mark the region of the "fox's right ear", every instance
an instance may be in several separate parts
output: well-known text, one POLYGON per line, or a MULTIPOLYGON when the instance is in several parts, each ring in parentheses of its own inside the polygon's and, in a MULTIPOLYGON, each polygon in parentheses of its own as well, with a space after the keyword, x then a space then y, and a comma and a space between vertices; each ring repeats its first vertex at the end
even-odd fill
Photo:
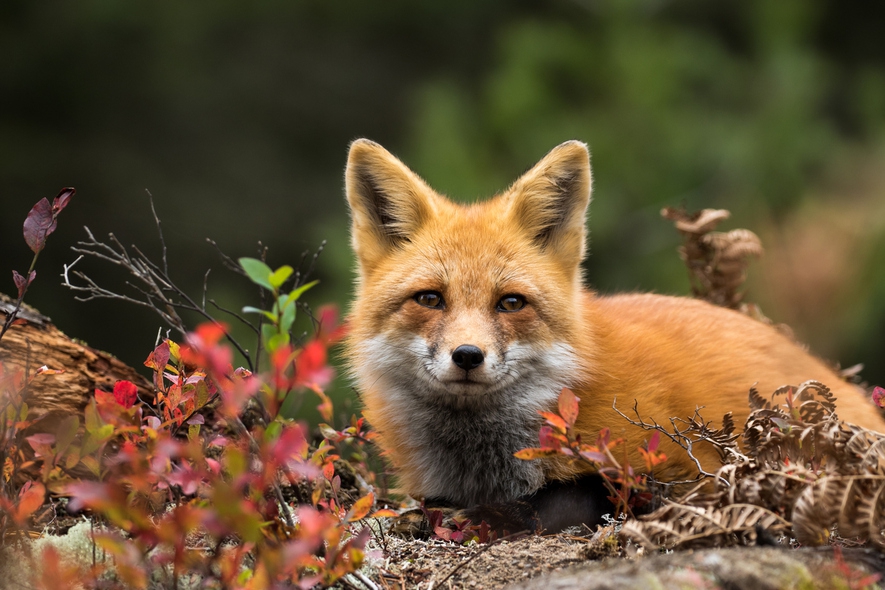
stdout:
POLYGON ((357 139, 351 144, 345 173, 346 197, 350 208, 352 221, 352 245, 363 273, 370 272, 378 262, 392 250, 409 239, 434 212, 433 190, 398 159, 378 144, 366 139, 357 139))

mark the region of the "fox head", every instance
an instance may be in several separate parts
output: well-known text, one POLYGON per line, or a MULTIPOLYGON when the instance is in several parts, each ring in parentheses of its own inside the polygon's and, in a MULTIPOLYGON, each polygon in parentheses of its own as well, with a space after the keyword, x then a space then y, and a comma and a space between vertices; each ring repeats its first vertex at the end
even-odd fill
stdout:
POLYGON ((503 396, 525 396, 536 405, 543 405, 580 371, 573 344, 580 329, 581 267, 586 241, 585 217, 591 194, 591 176, 588 151, 584 143, 572 140, 556 147, 505 191, 491 199, 469 205, 456 204, 434 191, 403 163, 379 145, 363 138, 351 144, 346 171, 346 193, 352 220, 352 244, 358 263, 357 293, 350 316, 351 334, 348 346, 351 365, 363 390, 378 387, 433 404, 480 407, 503 396))

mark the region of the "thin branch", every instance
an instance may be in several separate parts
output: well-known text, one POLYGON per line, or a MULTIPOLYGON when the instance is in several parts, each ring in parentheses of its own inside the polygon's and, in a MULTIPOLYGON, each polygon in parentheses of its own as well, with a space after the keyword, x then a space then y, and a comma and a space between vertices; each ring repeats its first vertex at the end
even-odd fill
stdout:
POLYGON ((161 221, 157 214, 152 195, 148 189, 145 189, 148 196, 151 209, 157 228, 159 238, 162 248, 163 272, 168 275, 167 249, 164 238, 161 225, 161 221))
POLYGON ((232 316, 238 320, 248 328, 252 331, 258 334, 260 333, 258 329, 254 324, 250 322, 245 318, 236 312, 228 309, 221 306, 213 299, 209 299, 209 303, 217 309, 222 312, 232 316))
MULTIPOLYGON (((637 415, 637 420, 632 419, 616 407, 616 397, 613 401, 612 407, 617 413, 631 424, 638 426, 646 430, 655 430, 663 434, 686 451, 689 457, 697 467, 698 473, 705 477, 716 478, 716 474, 710 473, 704 470, 700 462, 693 453, 693 443, 702 441, 716 443, 703 435, 708 423, 696 422, 696 419, 700 419, 700 410, 704 407, 696 407, 695 415, 691 422, 681 419, 677 420, 689 425, 683 431, 678 428, 676 418, 669 418, 673 429, 672 433, 652 419, 650 424, 644 421, 638 410, 638 401, 634 401, 633 411, 637 415), (699 431, 694 440, 689 434, 695 431, 699 431)), ((720 477, 719 478, 726 486, 730 485, 727 481, 720 477)))
POLYGON ((234 272, 243 276, 247 276, 245 272, 233 259, 223 252, 215 241, 206 237, 206 241, 214 247, 220 256, 225 267, 234 272))
MULTIPOLYGON (((108 235, 113 246, 97 240, 87 226, 86 229, 88 240, 80 242, 72 249, 80 255, 73 263, 64 266, 64 285, 75 291, 86 293, 86 297, 76 297, 81 301, 100 299, 116 299, 154 310, 166 323, 184 335, 188 330, 177 310, 194 312, 211 322, 220 324, 205 308, 207 274, 204 278, 203 305, 198 304, 183 290, 176 285, 168 275, 167 271, 154 263, 136 246, 132 246, 133 256, 119 241, 113 233, 108 235), (137 279, 136 283, 126 282, 126 284, 142 295, 141 299, 118 293, 101 287, 86 274, 78 271, 70 272, 74 265, 87 255, 95 257, 126 269, 137 279), (85 284, 75 284, 71 279, 71 274, 85 284)), ((225 328, 225 337, 244 357, 250 369, 254 371, 254 361, 250 355, 225 328)), ((242 319, 246 325, 252 325, 242 319)))

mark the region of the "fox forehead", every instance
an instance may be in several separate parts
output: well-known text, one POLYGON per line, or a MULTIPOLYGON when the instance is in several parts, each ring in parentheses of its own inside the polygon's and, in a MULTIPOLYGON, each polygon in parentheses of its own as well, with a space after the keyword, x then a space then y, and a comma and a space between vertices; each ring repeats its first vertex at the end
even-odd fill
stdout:
POLYGON ((472 300, 481 294, 486 297, 513 292, 529 295, 542 274, 549 276, 557 272, 555 265, 546 264, 545 256, 529 243, 527 239, 506 228, 492 216, 479 216, 467 214, 459 214, 448 218, 432 220, 412 235, 410 239, 391 251, 367 279, 371 284, 373 277, 389 286, 394 285, 407 290, 446 290, 472 300))

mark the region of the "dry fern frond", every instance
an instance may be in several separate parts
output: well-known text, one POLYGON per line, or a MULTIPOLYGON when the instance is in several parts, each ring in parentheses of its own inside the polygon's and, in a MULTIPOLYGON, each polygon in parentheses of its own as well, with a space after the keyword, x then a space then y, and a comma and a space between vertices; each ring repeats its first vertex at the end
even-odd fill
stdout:
POLYGON ((741 309, 742 294, 738 290, 744 282, 750 258, 759 258, 764 252, 758 236, 749 230, 738 229, 727 232, 713 232, 717 225, 731 215, 728 211, 708 209, 693 213, 689 213, 683 209, 666 208, 661 211, 662 216, 674 222, 675 227, 683 235, 683 244, 679 249, 679 255, 689 269, 691 285, 694 296, 731 309, 741 309))
POLYGON ((671 502, 645 519, 625 522, 620 533, 621 538, 651 548, 663 547, 672 549, 709 546, 728 546, 754 544, 760 529, 776 535, 789 530, 789 523, 778 515, 760 506, 748 504, 735 504, 719 508, 702 508, 671 502))
MULTIPOLYGON (((801 544, 816 545, 827 542, 836 529, 840 538, 852 538, 885 549, 885 435, 839 421, 835 411, 835 397, 824 384, 810 380, 796 387, 783 387, 774 392, 769 401, 752 389, 749 398, 751 410, 741 440, 743 449, 723 454, 723 466, 702 485, 697 486, 681 498, 636 521, 625 523, 622 537, 649 547, 687 547, 751 543, 761 528, 776 533, 791 529, 793 535, 801 544)), ((733 424, 725 424, 721 430, 710 429, 697 412, 688 422, 689 428, 676 433, 693 432, 692 443, 710 436, 715 444, 732 444, 733 424)))

